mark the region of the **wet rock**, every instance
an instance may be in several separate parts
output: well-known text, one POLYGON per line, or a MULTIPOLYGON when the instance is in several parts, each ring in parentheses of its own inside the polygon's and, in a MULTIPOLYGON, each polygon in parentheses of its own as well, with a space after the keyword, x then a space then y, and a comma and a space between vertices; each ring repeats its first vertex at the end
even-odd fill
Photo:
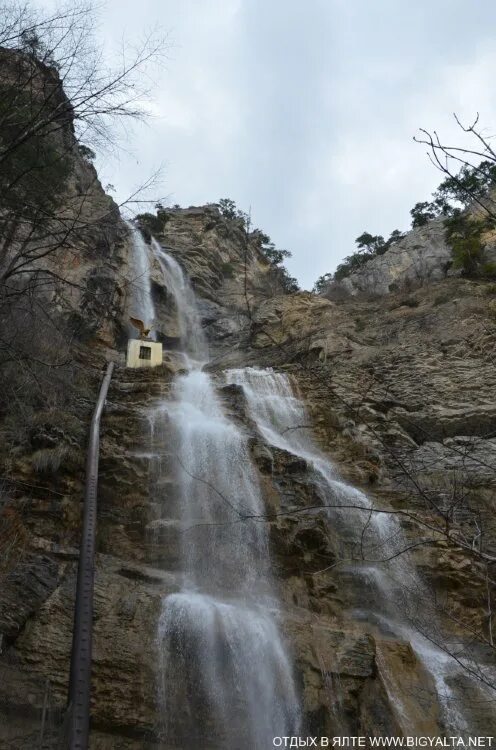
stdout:
POLYGON ((13 569, 4 576, 1 584, 0 611, 0 633, 10 641, 14 640, 24 627, 28 619, 35 614, 56 588, 59 577, 59 563, 48 557, 27 553, 18 562, 13 569))
MULTIPOLYGON (((484 544, 494 545, 494 394, 496 387, 493 356, 496 337, 486 285, 452 277, 415 290, 415 298, 389 288, 421 270, 419 264, 403 262, 406 245, 353 289, 378 283, 389 290, 387 300, 355 297, 334 302, 306 293, 274 295, 266 285, 269 270, 253 244, 248 247, 247 277, 252 307, 248 312, 245 294, 245 234, 227 225, 215 208, 174 210, 161 238, 192 278, 201 295, 200 314, 212 348, 211 372, 228 364, 277 367, 290 376, 296 392, 304 400, 315 444, 332 462, 338 477, 364 489, 379 508, 414 509, 426 523, 437 519, 421 493, 449 499, 455 477, 463 479, 463 501, 457 504, 455 521, 474 540, 473 512, 483 520, 484 544), (404 467, 413 473, 422 492, 405 479, 404 467)), ((267 444, 249 416, 241 388, 224 385, 220 374, 218 392, 230 417, 244 428, 266 503, 273 572, 281 595, 277 617, 294 660, 306 731, 323 736, 356 735, 438 734, 443 728, 431 678, 393 626, 369 615, 380 597, 350 539, 362 522, 345 531, 337 515, 318 508, 325 502, 308 461, 267 444)), ((184 364, 177 359, 177 312, 155 267, 153 293, 163 324, 159 335, 167 348, 164 367, 135 373, 118 367, 112 382, 102 428, 95 605, 95 646, 93 680, 93 745, 102 750, 159 747, 160 710, 157 697, 157 624, 163 596, 180 588, 178 572, 180 517, 173 444, 157 447, 168 426, 166 410, 149 419, 169 393, 172 379, 184 364)), ((56 500, 34 494, 24 519, 31 538, 30 554, 1 588, 0 621, 6 637, 0 661, 0 744, 8 741, 13 749, 32 748, 47 679, 52 683, 55 708, 63 708, 67 690, 83 470, 72 465, 56 500)), ((465 626, 487 634, 487 594, 485 579, 468 554, 455 553, 446 543, 415 549, 410 559, 438 604, 442 601, 457 639, 465 626)), ((451 681, 458 700, 471 706, 474 729, 489 733, 492 719, 472 684, 458 676, 451 681)), ((76 425, 60 428, 41 421, 30 437, 34 449, 50 448, 77 435, 76 425)), ((425 237, 426 248, 416 256, 432 280, 437 274, 445 251, 434 237, 425 237)), ((109 251, 112 264, 122 257, 122 273, 128 273, 130 246, 116 241, 109 251)), ((115 318, 103 322, 95 334, 100 344, 115 345, 115 318)), ((16 470, 21 481, 37 484, 30 461, 19 458, 16 470)), ((92 275, 94 292, 111 294, 106 271, 92 275)), ((218 552, 223 566, 229 571, 229 527, 218 552)), ((418 539, 418 529, 411 520, 402 526, 408 540, 418 539)), ((112 315, 124 325, 121 296, 112 315)), ((187 693, 179 720, 188 720, 187 693)), ((90 268, 84 264, 75 275, 79 281, 90 268)), ((201 551, 201 532, 191 542, 201 551)))

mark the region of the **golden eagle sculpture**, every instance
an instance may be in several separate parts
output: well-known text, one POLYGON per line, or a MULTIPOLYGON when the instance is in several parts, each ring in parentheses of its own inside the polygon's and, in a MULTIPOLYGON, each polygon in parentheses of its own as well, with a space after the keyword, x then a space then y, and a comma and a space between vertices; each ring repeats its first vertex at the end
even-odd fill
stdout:
POLYGON ((132 317, 130 317, 130 321, 134 327, 138 330, 140 335, 140 339, 146 339, 149 335, 151 330, 151 326, 147 327, 144 322, 140 319, 132 317))

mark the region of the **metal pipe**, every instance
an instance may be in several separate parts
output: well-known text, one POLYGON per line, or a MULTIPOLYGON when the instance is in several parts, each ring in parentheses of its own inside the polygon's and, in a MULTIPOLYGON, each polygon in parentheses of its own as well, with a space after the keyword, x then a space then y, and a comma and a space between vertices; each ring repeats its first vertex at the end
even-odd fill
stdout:
POLYGON ((45 690, 43 702, 40 731, 38 743, 39 750, 43 750, 43 747, 45 731, 47 714, 49 708, 50 700, 50 682, 47 678, 45 686, 45 690))
POLYGON ((94 574, 94 566, 96 535, 97 496, 100 422, 114 366, 111 361, 107 367, 91 422, 87 456, 82 538, 80 552, 77 581, 68 704, 69 733, 68 746, 69 750, 87 750, 89 742, 91 671, 94 574))

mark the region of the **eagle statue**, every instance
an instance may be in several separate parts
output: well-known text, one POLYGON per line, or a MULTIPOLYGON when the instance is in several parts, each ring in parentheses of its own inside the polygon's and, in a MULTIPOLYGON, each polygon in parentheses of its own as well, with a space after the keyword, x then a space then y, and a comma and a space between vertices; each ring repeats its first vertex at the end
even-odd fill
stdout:
POLYGON ((140 339, 146 339, 149 335, 151 330, 151 326, 147 327, 144 322, 140 319, 131 316, 129 319, 133 326, 138 330, 140 335, 140 339))

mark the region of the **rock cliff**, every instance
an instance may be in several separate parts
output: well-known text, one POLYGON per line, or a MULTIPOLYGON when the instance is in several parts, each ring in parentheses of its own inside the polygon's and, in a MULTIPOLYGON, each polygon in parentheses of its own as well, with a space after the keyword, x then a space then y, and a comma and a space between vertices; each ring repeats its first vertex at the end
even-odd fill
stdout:
MULTIPOLYGON (((292 659, 303 713, 304 735, 495 735, 493 622, 495 537, 496 406, 495 401, 496 288, 488 283, 445 277, 438 268, 449 260, 436 224, 407 237, 350 284, 364 291, 370 283, 388 294, 369 302, 360 297, 334 302, 310 293, 282 294, 256 239, 214 206, 167 210, 153 237, 146 233, 157 334, 165 346, 163 367, 136 372, 123 367, 126 333, 135 285, 133 237, 85 159, 76 155, 67 199, 85 183, 85 212, 95 219, 76 245, 60 248, 55 262, 68 273, 62 303, 58 286, 48 300, 61 319, 71 321, 70 366, 46 379, 47 399, 25 400, 1 412, 3 493, 0 508, 0 746, 13 750, 36 747, 43 726, 43 747, 57 747, 63 734, 88 424, 102 366, 108 358, 117 362, 102 428, 96 572, 91 747, 97 750, 178 747, 164 739, 158 688, 160 656, 156 631, 162 597, 180 589, 179 552, 181 528, 169 511, 178 498, 174 468, 176 446, 156 439, 157 410, 184 364, 178 354, 181 335, 177 306, 152 245, 157 241, 180 263, 195 287, 202 327, 211 348, 210 369, 227 416, 247 434, 250 453, 263 493, 271 555, 280 603, 274 614, 292 659), (226 370, 268 367, 285 379, 302 408, 302 422, 287 428, 310 437, 288 444, 284 427, 275 443, 261 430, 242 384, 226 370), (331 470, 334 495, 324 494, 309 452, 331 470), (419 263, 431 282, 408 293, 393 286, 418 273, 419 263), (370 545, 369 529, 389 529, 396 539, 370 545), (382 516, 394 519, 394 526, 375 521, 382 516)), ((190 721, 186 696, 182 713, 174 719, 179 729, 190 721)), ((177 689, 187 691, 182 676, 177 674, 177 689)))
POLYGON ((424 226, 411 230, 401 239, 393 244, 387 252, 368 261, 362 268, 343 279, 340 283, 344 289, 352 294, 363 292, 378 295, 383 295, 395 290, 441 280, 446 277, 452 266, 451 248, 445 242, 443 221, 440 219, 431 221, 424 226))
MULTIPOLYGON (((446 241, 444 219, 440 217, 429 221, 424 225, 410 230, 399 240, 394 242, 386 252, 381 255, 377 255, 366 262, 357 270, 334 284, 340 292, 353 295, 362 294, 381 296, 396 291, 412 289, 430 283, 440 281, 448 277, 456 277, 461 275, 461 269, 454 267, 452 249, 446 241)), ((487 230, 484 235, 486 257, 488 262, 493 263, 496 256, 495 234, 493 230, 487 230)), ((485 212, 476 204, 469 209, 469 215, 482 220, 486 217, 485 212)), ((335 293, 328 296, 336 297, 335 293)))

